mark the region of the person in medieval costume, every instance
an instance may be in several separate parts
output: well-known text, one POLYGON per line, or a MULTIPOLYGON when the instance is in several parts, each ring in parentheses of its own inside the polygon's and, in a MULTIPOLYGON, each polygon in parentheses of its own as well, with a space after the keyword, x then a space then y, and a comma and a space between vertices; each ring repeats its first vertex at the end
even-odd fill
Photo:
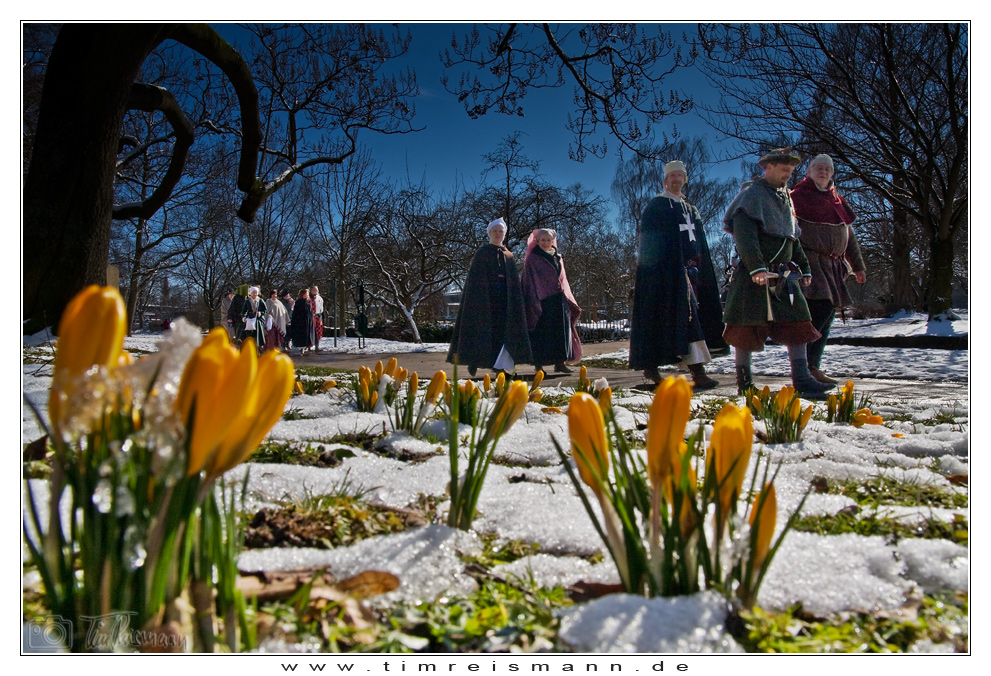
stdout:
POLYGON ((518 363, 531 363, 532 359, 520 279, 513 254, 504 244, 508 228, 504 220, 500 218, 489 223, 487 228, 489 243, 483 245, 474 255, 466 278, 450 347, 447 357, 447 362, 467 365, 469 374, 474 377, 479 367, 499 371, 513 372, 518 363))
POLYGON ((300 357, 305 354, 313 347, 313 314, 308 289, 304 288, 299 291, 298 296, 294 304, 291 318, 292 346, 300 350, 300 357))
POLYGON ((557 373, 572 373, 566 362, 579 362, 582 356, 582 347, 577 328, 578 320, 582 311, 575 299, 569 284, 562 256, 557 249, 557 236, 554 230, 541 228, 533 231, 528 239, 523 268, 522 286, 532 354, 536 371, 543 370, 543 364, 554 364, 557 373))
POLYGON ((284 344, 284 348, 288 353, 290 346, 292 333, 291 320, 294 309, 294 300, 289 290, 285 288, 282 292, 281 301, 280 301, 287 313, 287 328, 284 344))
POLYGON ((235 296, 234 291, 228 290, 222 300, 221 313, 223 326, 227 329, 229 338, 232 339, 236 336, 233 329, 233 323, 229 317, 231 307, 235 296))
POLYGON ((833 180, 834 166, 830 155, 821 154, 814 158, 807 169, 807 176, 790 192, 801 232, 800 240, 809 262, 812 275, 812 283, 803 289, 813 325, 821 334, 820 338, 807 344, 807 356, 810 373, 818 381, 834 385, 837 381, 827 376, 821 369, 821 361, 836 309, 853 304, 846 285, 846 279, 852 273, 859 284, 866 282, 866 269, 857 239, 852 228, 856 215, 844 199, 837 193, 833 180))
POLYGON ((273 289, 270 293, 270 299, 267 304, 268 316, 266 323, 267 330, 266 335, 266 349, 271 350, 281 350, 286 340, 286 336, 288 325, 288 314, 284 306, 279 299, 277 290, 273 289))
POLYGON ((752 352, 762 351, 767 338, 787 346, 790 359, 792 382, 797 392, 806 399, 826 399, 824 393, 833 387, 815 380, 809 372, 806 345, 821 336, 811 323, 808 307, 801 289, 812 282, 811 270, 799 239, 801 232, 796 222, 786 183, 801 159, 788 148, 774 149, 758 161, 764 175, 746 184, 731 203, 723 219, 723 228, 733 236, 740 262, 733 274, 724 309, 724 340, 735 348, 737 386, 741 392, 754 387, 751 366, 752 352))
POLYGON ((259 296, 260 290, 258 286, 251 286, 248 291, 248 295, 244 303, 242 313, 243 321, 239 338, 242 342, 247 338, 254 338, 257 348, 261 353, 265 346, 267 306, 264 300, 259 296))
POLYGON ((712 339, 722 345, 721 305, 699 211, 683 197, 682 190, 688 179, 684 163, 674 160, 664 166, 663 191, 649 202, 641 218, 631 324, 629 365, 631 369, 642 371, 645 378, 656 384, 661 381, 658 366, 668 364, 683 364, 691 372, 695 391, 715 388, 719 384, 705 373, 704 364, 711 360, 700 312, 703 305, 709 311, 712 339))
POLYGON ((236 340, 240 342, 243 331, 244 324, 243 320, 244 304, 248 295, 249 285, 243 284, 237 287, 237 288, 227 312, 227 319, 229 323, 229 330, 232 341, 236 340))

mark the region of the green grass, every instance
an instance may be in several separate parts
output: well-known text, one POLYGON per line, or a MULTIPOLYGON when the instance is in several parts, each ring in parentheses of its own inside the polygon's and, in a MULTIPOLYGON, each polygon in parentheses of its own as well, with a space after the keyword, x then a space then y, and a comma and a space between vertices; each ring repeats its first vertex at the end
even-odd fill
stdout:
POLYGON ((331 448, 332 444, 314 444, 295 441, 281 442, 267 441, 262 443, 249 459, 249 462, 260 463, 332 467, 340 463, 341 459, 356 456, 352 450, 345 448, 331 448))
POLYGON ((968 542, 968 522, 962 517, 956 517, 953 523, 946 523, 934 518, 918 523, 908 523, 886 516, 881 512, 868 512, 861 516, 841 512, 837 514, 801 517, 796 520, 793 526, 794 530, 822 535, 837 535, 851 533, 866 536, 881 536, 891 545, 904 538, 943 539, 965 546, 968 542))
POLYGON ((325 378, 338 375, 354 375, 355 372, 344 369, 325 366, 307 365, 296 365, 294 369, 297 374, 314 377, 325 378))
POLYGON ((599 368, 617 370, 629 370, 629 364, 628 360, 612 357, 589 357, 581 360, 580 365, 584 365, 588 368, 599 368))
POLYGON ((306 492, 302 498, 280 500, 278 508, 258 510, 246 528, 246 545, 250 548, 288 546, 330 549, 351 545, 370 537, 401 532, 415 525, 423 525, 422 519, 414 519, 408 514, 367 503, 363 498, 364 487, 354 486, 346 477, 331 493, 319 495, 306 492))
POLYGON ((545 391, 540 401, 538 402, 541 407, 555 407, 565 409, 568 405, 572 396, 571 394, 549 394, 545 391))
POLYGON ((783 612, 775 613, 756 608, 751 612, 742 612, 729 623, 736 638, 748 652, 765 653, 900 653, 908 651, 914 643, 924 640, 939 644, 951 644, 955 652, 968 652, 968 598, 924 596, 917 610, 887 617, 878 615, 848 614, 827 618, 813 618, 803 613, 800 606, 795 606, 783 612))
POLYGON ((969 504, 968 494, 928 483, 909 481, 900 481, 884 476, 878 476, 865 481, 851 480, 839 481, 831 480, 827 482, 827 493, 844 495, 853 499, 860 505, 875 506, 879 504, 906 506, 921 506, 937 508, 958 509, 965 509, 969 504))

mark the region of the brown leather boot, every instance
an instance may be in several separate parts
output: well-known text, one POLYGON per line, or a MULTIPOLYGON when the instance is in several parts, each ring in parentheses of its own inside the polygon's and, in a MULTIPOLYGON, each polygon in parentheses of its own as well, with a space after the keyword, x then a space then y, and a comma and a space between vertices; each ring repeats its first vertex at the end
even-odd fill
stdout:
POLYGON ((719 383, 715 380, 709 377, 706 373, 703 364, 692 364, 688 366, 693 378, 693 391, 700 391, 712 389, 718 387, 719 383))
POLYGON ((825 384, 836 384, 839 382, 835 379, 833 379, 826 375, 818 368, 814 368, 810 367, 809 371, 813 378, 818 381, 825 384))

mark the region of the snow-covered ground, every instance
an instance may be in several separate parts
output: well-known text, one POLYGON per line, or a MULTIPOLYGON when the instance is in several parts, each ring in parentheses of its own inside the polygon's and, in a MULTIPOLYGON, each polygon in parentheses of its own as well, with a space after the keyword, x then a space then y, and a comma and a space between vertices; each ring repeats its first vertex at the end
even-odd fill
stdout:
MULTIPOLYGON (((468 591, 474 585, 458 555, 481 551, 478 534, 495 533, 502 539, 538 543, 541 553, 501 567, 500 575, 532 576, 542 585, 571 584, 578 581, 618 582, 617 572, 610 559, 594 565, 579 557, 601 549, 601 543, 567 477, 549 437, 567 440, 566 416, 544 412, 539 404, 529 404, 524 416, 500 442, 496 454, 507 463, 490 467, 472 534, 434 524, 332 550, 289 548, 245 551, 239 565, 245 571, 327 566, 333 575, 344 577, 371 567, 396 573, 402 586, 374 602, 415 601, 468 591)), ((920 380, 920 397, 911 402, 877 401, 882 416, 905 412, 912 420, 859 428, 811 421, 802 442, 763 447, 766 457, 783 465, 777 480, 779 529, 815 478, 865 480, 880 476, 966 492, 947 481, 948 475, 969 473, 969 402, 965 395, 926 398, 925 381, 968 381, 968 352, 829 346, 829 363, 848 373, 920 380), (939 412, 952 412, 952 422, 927 423, 939 412)), ((790 533, 773 563, 757 600, 762 607, 780 609, 799 602, 809 613, 894 612, 916 592, 969 591, 968 549, 944 540, 904 539, 894 546, 879 537, 790 533)), ((616 594, 564 610, 560 636, 578 652, 699 653, 740 651, 740 646, 725 632, 726 603, 720 596, 709 593, 684 598, 651 600, 616 594)), ((268 464, 242 466, 230 472, 233 479, 249 473, 250 510, 287 497, 327 493, 349 482, 374 502, 397 508, 407 507, 421 495, 444 496, 449 475, 443 424, 425 430, 442 440, 439 446, 401 434, 389 434, 380 444, 426 458, 416 463, 397 460, 358 448, 335 469, 268 464)), ((389 428, 387 416, 357 412, 346 396, 332 390, 329 394, 293 397, 287 405, 313 418, 279 421, 270 433, 271 439, 324 443, 336 434, 389 428)), ((912 317, 892 321, 836 322, 846 335, 890 335, 917 330, 912 317)), ((643 391, 616 392, 614 400, 623 427, 634 428, 651 396, 643 391)), ((23 391, 44 412, 50 377, 46 366, 23 366, 23 391)), ((905 520, 951 519, 969 510, 913 509, 881 505, 879 510, 905 520)), ((812 494, 802 510, 805 515, 832 514, 854 503, 842 495, 812 494)), ((370 356, 408 351, 446 351, 447 345, 413 345, 368 339, 362 352, 370 356)), ((770 350, 754 362, 755 372, 784 375, 788 360, 770 350)), ((127 338, 128 350, 156 351, 160 334, 127 338)), ((40 433, 27 408, 22 406, 22 441, 35 439, 40 433)), ((951 334, 968 333, 966 314, 949 325, 951 334)), ((340 352, 357 351, 357 340, 341 339, 340 352)), ((927 643, 920 651, 941 652, 949 646, 927 643)), ((713 364, 716 372, 732 369, 723 359, 713 364)), ((703 395, 692 400, 697 407, 709 400, 703 395)), ((333 350, 332 339, 323 339, 323 349, 333 350)))

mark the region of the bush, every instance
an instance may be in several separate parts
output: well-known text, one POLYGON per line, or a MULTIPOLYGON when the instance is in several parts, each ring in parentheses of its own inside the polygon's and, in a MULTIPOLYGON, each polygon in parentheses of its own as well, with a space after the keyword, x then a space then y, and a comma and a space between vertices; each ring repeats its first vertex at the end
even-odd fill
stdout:
POLYGON ((442 322, 426 322, 418 326, 422 341, 426 343, 450 343, 453 337, 453 333, 454 327, 452 323, 442 322))

